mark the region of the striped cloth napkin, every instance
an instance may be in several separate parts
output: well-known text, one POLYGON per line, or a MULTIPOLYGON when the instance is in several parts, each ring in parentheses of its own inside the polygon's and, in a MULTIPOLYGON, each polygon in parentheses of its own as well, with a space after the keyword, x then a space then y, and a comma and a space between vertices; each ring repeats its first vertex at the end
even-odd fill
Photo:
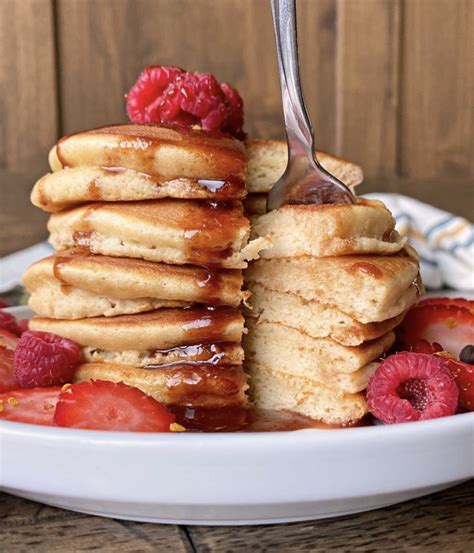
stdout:
POLYGON ((397 223, 396 228, 400 234, 408 238, 409 243, 416 249, 420 257, 421 275, 425 286, 429 289, 438 289, 447 287, 462 291, 474 291, 474 226, 462 217, 456 216, 410 197, 397 194, 379 193, 365 194, 366 198, 381 200, 390 210, 396 219, 397 223))

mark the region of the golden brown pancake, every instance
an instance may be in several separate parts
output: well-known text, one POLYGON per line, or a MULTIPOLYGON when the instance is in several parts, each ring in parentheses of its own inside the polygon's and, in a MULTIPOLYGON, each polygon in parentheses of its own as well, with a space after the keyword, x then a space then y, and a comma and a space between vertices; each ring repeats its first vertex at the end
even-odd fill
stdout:
MULTIPOLYGON (((119 148, 120 156, 114 149, 115 161, 124 165, 110 166, 112 160, 101 152, 108 140, 115 146, 118 141, 115 135, 110 134, 110 127, 67 137, 59 143, 59 150, 72 149, 71 143, 80 144, 83 156, 85 148, 89 149, 89 154, 85 159, 81 157, 79 165, 73 167, 71 158, 67 170, 61 170, 62 165, 57 156, 57 146, 53 148, 50 157, 54 172, 39 179, 32 192, 32 203, 44 210, 53 212, 85 202, 100 201, 135 201, 166 198, 201 199, 224 201, 244 198, 247 189, 251 192, 267 193, 284 171, 287 159, 287 146, 283 141, 263 140, 247 140, 245 147, 249 162, 249 169, 245 185, 245 166, 227 175, 225 170, 221 171, 220 178, 212 178, 208 175, 210 159, 198 163, 202 170, 178 175, 172 170, 166 174, 148 174, 143 167, 149 161, 133 159, 131 164, 142 169, 130 168, 130 154, 119 148), (93 132, 102 134, 99 152, 92 152, 88 141, 97 139, 93 132)), ((358 165, 318 151, 318 158, 323 166, 349 186, 355 186, 362 181, 362 171, 358 165)), ((196 138, 196 132, 180 129, 161 128, 160 135, 172 135, 186 154, 193 151, 193 143, 188 141, 188 136, 196 138)), ((113 131, 128 135, 137 140, 135 125, 112 127, 113 131)), ((162 145, 155 157, 168 169, 167 158, 171 150, 162 145)), ((217 139, 205 138, 216 142, 214 158, 221 159, 222 146, 217 139)), ((237 164, 242 164, 242 149, 235 143, 231 143, 238 159, 237 164)), ((153 133, 161 127, 143 127, 153 133)), ((223 141, 227 147, 230 141, 226 137, 223 141)), ((73 159, 78 162, 76 152, 73 159)))
MULTIPOLYGON (((276 367, 279 372, 300 378, 304 378, 309 386, 312 381, 315 387, 323 386, 329 389, 336 394, 342 395, 359 393, 365 390, 370 379, 380 364, 379 362, 371 362, 352 373, 348 373, 327 371, 316 371, 304 370, 304 364, 295 366, 284 363, 272 362, 272 364, 262 362, 252 358, 246 360, 245 366, 248 373, 253 374, 262 369, 271 372, 276 367)), ((294 351, 291 355, 293 360, 298 359, 298 352, 294 351)))
POLYGON ((150 125, 125 124, 105 127, 82 132, 62 138, 50 151, 49 160, 51 170, 56 171, 65 168, 88 167, 93 166, 131 169, 165 180, 180 178, 203 179, 225 179, 230 176, 244 180, 246 175, 246 157, 243 143, 236 139, 224 135, 212 136, 199 130, 150 125))
POLYGON ((320 258, 308 257, 281 259, 265 259, 254 262, 247 270, 244 276, 251 292, 253 282, 262 285, 268 289, 280 292, 291 292, 306 301, 315 301, 335 308, 364 324, 383 321, 397 316, 406 311, 424 291, 418 275, 419 268, 417 258, 401 254, 391 256, 349 256, 320 258))
POLYGON ((191 265, 171 265, 140 260, 96 255, 92 255, 84 250, 77 249, 66 251, 44 259, 32 265, 24 275, 23 281, 30 294, 29 305, 38 314, 45 317, 73 319, 105 315, 110 316, 143 312, 165 307, 186 306, 195 303, 222 305, 226 304, 237 306, 247 294, 241 291, 242 279, 241 270, 227 270, 215 271, 191 265))
POLYGON ((240 343, 230 342, 217 342, 211 343, 201 343, 190 345, 185 345, 164 349, 135 350, 119 351, 108 351, 93 347, 82 347, 82 357, 85 362, 119 364, 143 368, 152 368, 179 363, 204 363, 214 365, 242 365, 244 358, 243 348, 240 343))
MULTIPOLYGON (((272 140, 249 140, 245 143, 248 162, 247 189, 249 193, 268 193, 274 184, 283 174, 287 164, 288 157, 287 142, 272 140)), ((343 160, 322 152, 317 152, 318 159, 324 168, 341 180, 348 186, 353 187, 357 186, 363 179, 362 169, 357 165, 351 162, 343 160)))
POLYGON ((71 169, 66 169, 47 174, 37 181, 32 191, 31 198, 32 203, 45 211, 54 212, 83 203, 97 201, 106 201, 111 202, 153 200, 167 198, 205 200, 222 202, 242 199, 246 196, 245 181, 231 177, 225 179, 205 179, 177 178, 168 180, 125 168, 116 169, 104 167, 78 167, 71 169))
POLYGON ((325 381, 325 375, 336 373, 352 374, 370 363, 380 358, 393 344, 396 337, 392 331, 377 339, 355 346, 344 346, 329 338, 314 338, 297 330, 280 324, 264 322, 257 323, 252 319, 247 319, 248 334, 244 338, 246 357, 266 366, 275 367, 297 375, 303 375, 321 382, 325 381))
POLYGON ((159 401, 169 405, 180 405, 218 407, 236 405, 242 405, 246 403, 247 378, 241 366, 211 365, 204 364, 196 365, 177 365, 155 369, 142 369, 123 365, 104 363, 87 363, 80 366, 75 374, 74 381, 79 382, 94 380, 103 380, 115 382, 122 382, 135 387, 159 401))
POLYGON ((226 268, 242 268, 247 265, 245 260, 254 258, 263 241, 247 244, 249 232, 249 221, 243 216, 241 203, 216 204, 186 200, 158 200, 142 202, 95 203, 53 214, 48 223, 51 244, 59 251, 79 246, 86 247, 93 253, 121 257, 141 258, 151 261, 179 264, 188 263, 226 268))
POLYGON ((268 409, 292 411, 326 423, 347 425, 360 420, 368 411, 363 393, 347 394, 317 383, 303 376, 290 375, 281 371, 276 367, 270 369, 263 367, 250 367, 250 396, 256 406, 264 409, 268 409))
POLYGON ((356 346, 364 342, 378 338, 392 330, 403 320, 405 313, 381 322, 373 323, 361 323, 349 315, 331 306, 325 305, 317 301, 306 300, 291 292, 280 292, 271 290, 260 284, 251 283, 251 296, 248 302, 250 309, 246 309, 246 316, 261 322, 278 323, 298 330, 314 338, 324 338, 328 337, 345 346, 356 346))
POLYGON ((319 257, 365 254, 392 254, 401 250, 407 240, 401 238, 395 230, 395 221, 389 210, 380 202, 358 198, 356 205, 343 204, 339 205, 285 205, 253 220, 252 237, 264 237, 271 242, 271 246, 260 252, 260 258, 276 258, 310 256, 319 257))
POLYGON ((146 350, 165 349, 177 346, 221 342, 240 342, 244 328, 244 320, 237 308, 221 306, 213 308, 195 307, 184 309, 161 309, 153 312, 113 317, 100 317, 76 320, 64 320, 35 317, 30 321, 30 329, 49 332, 71 339, 83 347, 97 348, 109 351, 146 350))

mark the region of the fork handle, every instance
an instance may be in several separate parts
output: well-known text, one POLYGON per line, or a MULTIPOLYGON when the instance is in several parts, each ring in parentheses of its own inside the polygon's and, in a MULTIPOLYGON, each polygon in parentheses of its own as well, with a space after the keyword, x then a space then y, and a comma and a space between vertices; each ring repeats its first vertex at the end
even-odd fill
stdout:
POLYGON ((289 154, 306 155, 313 161, 314 140, 313 132, 304 102, 300 81, 299 64, 297 40, 296 11, 295 0, 271 0, 274 27, 278 59, 279 71, 285 126, 288 142, 289 154))

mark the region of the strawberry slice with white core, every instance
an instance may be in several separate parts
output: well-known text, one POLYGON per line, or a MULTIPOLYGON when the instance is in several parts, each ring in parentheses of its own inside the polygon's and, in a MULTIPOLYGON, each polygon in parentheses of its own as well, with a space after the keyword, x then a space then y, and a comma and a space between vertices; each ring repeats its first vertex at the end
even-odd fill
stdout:
POLYGON ((0 328, 0 347, 3 347, 12 351, 14 351, 19 341, 19 337, 15 334, 4 328, 0 328))
POLYGON ((13 350, 4 347, 0 347, 0 393, 18 389, 21 388, 20 384, 17 379, 15 373, 13 365, 13 350))
POLYGON ((0 420, 5 420, 40 425, 52 426, 55 409, 61 391, 61 387, 50 387, 48 388, 35 388, 12 391, 0 394, 0 420))
POLYGON ((61 393, 54 417, 54 423, 58 426, 82 429, 120 431, 149 432, 169 432, 171 424, 175 422, 175 417, 161 404, 136 388, 124 384, 105 381, 76 383, 68 387, 61 393))
POLYGON ((474 343, 474 301, 458 298, 428 298, 417 303, 409 310, 404 320, 397 330, 397 344, 399 350, 412 351, 420 341, 424 340, 431 344, 435 342, 441 345, 443 349, 458 357, 465 345, 474 343))

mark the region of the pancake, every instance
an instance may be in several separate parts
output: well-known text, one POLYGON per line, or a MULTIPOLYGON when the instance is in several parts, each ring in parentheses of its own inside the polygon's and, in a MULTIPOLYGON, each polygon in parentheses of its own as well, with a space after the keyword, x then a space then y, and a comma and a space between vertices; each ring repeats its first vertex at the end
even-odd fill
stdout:
MULTIPOLYGON (((299 365, 285 364, 281 363, 276 365, 272 365, 252 359, 247 359, 245 365, 247 372, 254 374, 261 369, 271 372, 275 366, 282 373, 292 376, 305 378, 309 384, 311 381, 316 387, 321 386, 326 387, 336 394, 340 395, 357 393, 365 390, 371 377, 374 373, 380 364, 379 362, 372 362, 352 373, 344 373, 328 371, 311 371, 304 367, 299 365)), ((293 352, 291 355, 294 364, 298 358, 300 352, 293 352)))
POLYGON ((401 254, 392 256, 350 256, 323 258, 306 257, 290 259, 259 260, 251 264, 244 276, 251 290, 253 283, 257 283, 271 290, 282 292, 290 292, 307 301, 316 301, 333 307, 352 317, 362 323, 380 322, 397 316, 406 311, 418 298, 423 292, 423 287, 419 278, 418 260, 410 255, 401 254))
POLYGON ((103 167, 79 167, 71 169, 66 169, 47 174, 37 181, 31 193, 31 203, 45 211, 54 212, 85 202, 102 201, 114 202, 119 201, 130 201, 153 200, 165 198, 192 199, 198 200, 223 201, 236 200, 244 198, 246 193, 244 180, 228 177, 227 180, 179 178, 167 180, 130 169, 122 168, 118 169, 103 167))
POLYGON ((305 333, 314 338, 324 338, 328 337, 345 346, 356 346, 364 342, 378 338, 392 330, 403 320, 405 313, 382 322, 363 324, 352 317, 333 307, 314 301, 308 301, 290 292, 278 292, 252 282, 251 289, 251 296, 248 302, 251 308, 245 311, 247 316, 255 319, 259 322, 267 322, 283 324, 305 333))
POLYGON ((246 358, 260 364, 298 375, 302 375, 320 382, 324 381, 326 375, 337 373, 351 374, 357 371, 366 365, 379 358, 392 346, 395 340, 394 332, 390 332, 381 337, 357 346, 344 346, 329 338, 314 338, 297 330, 280 324, 263 322, 257 323, 251 319, 247 319, 247 325, 249 332, 244 338, 244 345, 246 353, 246 358))
POLYGON ((206 308, 194 307, 187 309, 162 309, 147 313, 75 320, 55 319, 36 317, 30 321, 30 329, 49 332, 71 339, 83 347, 92 347, 109 351, 146 350, 165 349, 178 346, 220 342, 240 342, 244 329, 243 318, 238 309, 231 307, 206 308))
POLYGON ((243 200, 244 210, 245 215, 249 218, 251 222, 251 226, 253 226, 260 216, 265 214, 266 210, 267 194, 250 194, 243 200))
POLYGON ((351 394, 344 394, 322 385, 316 383, 312 380, 299 376, 290 375, 279 370, 259 367, 250 371, 250 396, 256 406, 265 409, 292 411, 329 424, 340 424, 344 425, 358 422, 368 411, 366 402, 363 393, 351 394))
POLYGON ((30 266, 24 275, 23 281, 30 294, 29 305, 35 312, 44 317, 73 319, 89 317, 139 313, 165 307, 185 306, 195 303, 238 306, 247 294, 241 291, 242 279, 241 271, 231 270, 211 271, 202 267, 187 265, 170 265, 134 259, 118 258, 90 254, 82 250, 70 250, 42 260, 30 266))
POLYGON ((255 219, 252 228, 252 237, 266 237, 272 246, 260 252, 260 258, 273 258, 310 256, 319 257, 353 255, 358 253, 387 255, 401 251, 406 241, 395 230, 395 220, 388 209, 380 202, 358 198, 356 205, 317 205, 313 204, 303 205, 285 205, 255 219))
POLYGON ((123 257, 139 258, 151 261, 179 264, 194 263, 194 264, 227 268, 243 268, 247 266, 246 260, 254 258, 264 241, 247 244, 249 232, 249 221, 243 216, 241 203, 222 204, 202 203, 189 200, 159 200, 155 201, 112 203, 94 203, 53 214, 49 220, 50 241, 57 251, 79 246, 88 247, 91 253, 123 257))
MULTIPOLYGON (((288 157, 287 146, 286 142, 273 140, 249 140, 245 143, 248 162, 247 189, 251 193, 268 193, 274 184, 283 174, 287 164, 288 157)), ((348 186, 354 187, 363 181, 363 176, 361 168, 357 165, 351 162, 343 160, 322 152, 317 152, 317 156, 319 161, 325 169, 338 178, 348 186)))
POLYGON ((246 403, 247 378, 241 366, 209 365, 203 364, 195 366, 186 364, 156 369, 142 369, 120 365, 105 363, 87 363, 80 366, 75 373, 74 382, 81 382, 93 380, 103 380, 115 382, 122 382, 135 387, 159 401, 169 405, 182 405, 216 407, 236 405, 241 405, 246 403))
POLYGON ((188 363, 204 363, 214 365, 242 365, 244 357, 243 349, 240 343, 226 342, 215 342, 173 347, 166 349, 140 350, 116 351, 108 351, 90 347, 82 347, 82 357, 85 362, 121 364, 142 368, 158 368, 165 365, 188 363))
POLYGON ((92 166, 130 169, 156 177, 164 181, 181 178, 202 179, 225 179, 231 177, 244 181, 246 174, 246 156, 244 147, 242 142, 226 135, 210 135, 198 129, 173 128, 164 126, 125 124, 104 127, 86 131, 64 137, 51 149, 49 156, 50 168, 55 172, 65 168, 88 167, 92 166))
POLYGON ((102 296, 74 287, 62 284, 57 281, 41 281, 28 300, 28 305, 35 313, 43 317, 62 319, 79 319, 102 316, 109 317, 146 312, 164 308, 183 307, 191 306, 190 303, 168 300, 161 300, 147 297, 134 299, 124 299, 102 296))

